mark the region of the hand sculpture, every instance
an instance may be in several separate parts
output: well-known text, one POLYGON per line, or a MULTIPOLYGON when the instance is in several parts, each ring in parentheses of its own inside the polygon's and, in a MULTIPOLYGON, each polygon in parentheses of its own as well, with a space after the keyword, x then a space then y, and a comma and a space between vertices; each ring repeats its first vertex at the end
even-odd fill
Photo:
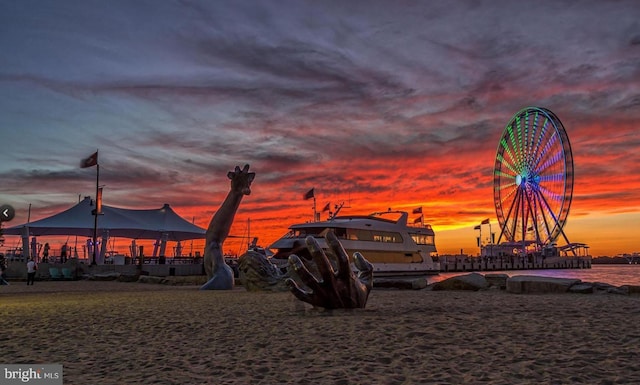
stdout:
POLYGON ((287 280, 290 289, 297 298, 312 305, 329 309, 342 308, 364 308, 373 284, 373 266, 357 251, 353 256, 354 264, 359 271, 357 276, 352 270, 349 261, 348 255, 333 232, 329 231, 326 236, 326 241, 329 247, 329 255, 321 248, 316 240, 310 236, 306 238, 307 247, 320 277, 316 277, 310 270, 311 266, 306 266, 312 262, 304 261, 296 255, 289 256, 289 269, 293 278, 287 280), (330 256, 336 259, 335 269, 328 257, 330 256))

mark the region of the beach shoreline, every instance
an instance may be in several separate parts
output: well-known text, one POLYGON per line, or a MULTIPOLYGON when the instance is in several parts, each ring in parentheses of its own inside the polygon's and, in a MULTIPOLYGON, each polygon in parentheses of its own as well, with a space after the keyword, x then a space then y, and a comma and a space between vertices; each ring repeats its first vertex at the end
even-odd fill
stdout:
POLYGON ((294 298, 291 293, 250 293, 239 287, 229 291, 200 291, 197 287, 90 281, 45 282, 29 286, 19 282, 0 288, 0 315, 4 332, 0 338, 3 353, 0 360, 4 364, 62 363, 64 370, 64 384, 338 384, 366 383, 403 384, 532 384, 625 384, 640 383, 640 362, 637 351, 640 333, 629 323, 640 315, 640 296, 563 294, 518 295, 495 290, 477 292, 373 289, 366 309, 318 311, 294 298))

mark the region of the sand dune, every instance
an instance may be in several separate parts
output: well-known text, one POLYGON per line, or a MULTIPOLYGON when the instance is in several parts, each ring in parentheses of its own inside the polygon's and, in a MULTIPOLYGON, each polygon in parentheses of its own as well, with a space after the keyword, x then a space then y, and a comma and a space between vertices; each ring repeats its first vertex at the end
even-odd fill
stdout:
POLYGON ((16 283, 0 288, 0 319, 2 323, 0 363, 9 364, 36 363, 63 363, 65 384, 594 384, 640 384, 640 330, 636 326, 640 313, 640 296, 562 294, 558 295, 516 295, 498 291, 464 292, 403 291, 388 289, 374 289, 365 310, 318 311, 297 300, 289 293, 247 293, 242 287, 229 291, 198 291, 196 287, 179 287, 131 283, 79 281, 75 282, 38 282, 33 286, 16 283))

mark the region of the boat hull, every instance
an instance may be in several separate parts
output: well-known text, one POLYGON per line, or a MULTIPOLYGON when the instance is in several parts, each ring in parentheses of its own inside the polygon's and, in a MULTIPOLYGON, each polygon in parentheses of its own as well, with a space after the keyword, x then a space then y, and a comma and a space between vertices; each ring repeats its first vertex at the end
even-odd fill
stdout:
MULTIPOLYGON (((375 249, 371 248, 373 242, 365 242, 342 239, 341 244, 351 259, 355 252, 359 252, 374 266, 374 277, 393 277, 414 276, 435 275, 439 274, 440 268, 439 263, 433 260, 427 248, 403 243, 377 243, 375 249)), ((308 259, 312 258, 304 246, 304 237, 283 237, 269 247, 273 252, 272 262, 284 270, 287 266, 289 255, 294 254, 308 259)), ((316 237, 316 240, 321 248, 328 251, 324 238, 316 237)))

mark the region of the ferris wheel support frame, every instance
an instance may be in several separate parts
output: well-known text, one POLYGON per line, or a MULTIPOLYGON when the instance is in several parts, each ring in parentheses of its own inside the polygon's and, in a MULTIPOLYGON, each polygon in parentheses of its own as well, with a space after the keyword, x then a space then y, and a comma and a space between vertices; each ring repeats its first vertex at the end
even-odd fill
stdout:
POLYGON ((535 243, 540 246, 553 242, 561 235, 569 246, 570 242, 564 230, 572 199, 574 176, 572 151, 565 129, 555 114, 548 109, 536 107, 528 107, 519 111, 506 126, 499 143, 494 170, 494 200, 500 228, 498 245, 504 236, 510 238, 512 242, 517 241, 516 233, 521 230, 522 249, 525 254, 527 244, 535 243), (545 196, 547 194, 560 202, 556 212, 545 196), (555 191, 546 184, 562 181, 562 191, 555 191), (511 199, 506 217, 502 209, 502 202, 511 199), (527 239, 527 232, 533 230, 535 239, 527 239), (544 118, 542 125, 538 125, 539 116, 544 118), (546 232, 544 242, 540 231, 546 232), (560 171, 555 170, 558 164, 562 164, 560 171))

